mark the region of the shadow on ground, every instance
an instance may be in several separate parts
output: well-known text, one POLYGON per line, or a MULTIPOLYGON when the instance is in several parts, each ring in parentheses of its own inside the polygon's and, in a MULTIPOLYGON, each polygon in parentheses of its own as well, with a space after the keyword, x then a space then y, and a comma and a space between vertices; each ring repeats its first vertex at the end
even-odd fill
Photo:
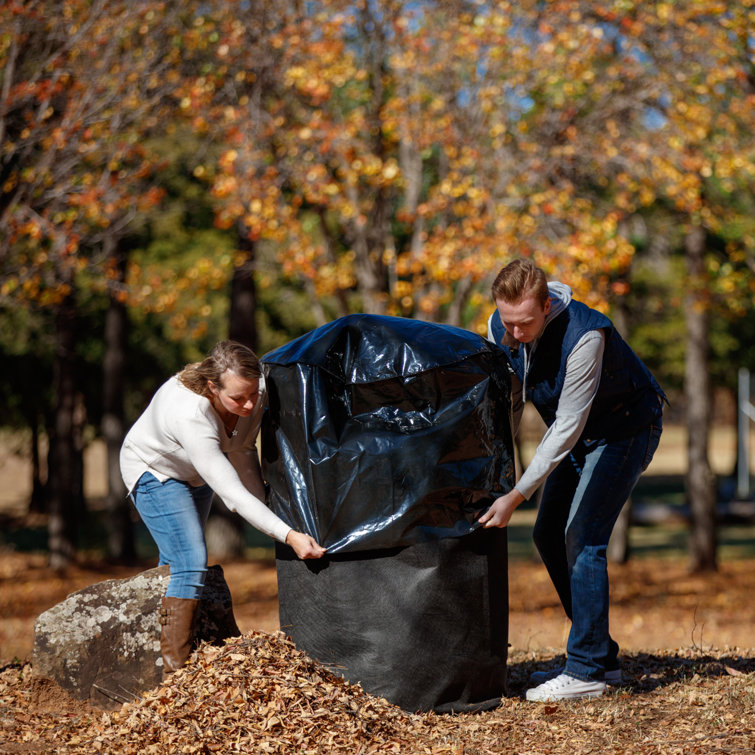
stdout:
MULTIPOLYGON (((621 657, 623 682, 617 689, 633 695, 646 694, 679 683, 685 683, 694 678, 711 679, 728 676, 739 676, 755 673, 755 656, 729 655, 711 655, 690 650, 682 652, 628 654, 621 657)), ((557 655, 545 663, 538 660, 516 661, 508 663, 508 697, 523 697, 530 685, 528 680, 532 672, 555 669, 564 666, 566 659, 564 655, 557 655)))

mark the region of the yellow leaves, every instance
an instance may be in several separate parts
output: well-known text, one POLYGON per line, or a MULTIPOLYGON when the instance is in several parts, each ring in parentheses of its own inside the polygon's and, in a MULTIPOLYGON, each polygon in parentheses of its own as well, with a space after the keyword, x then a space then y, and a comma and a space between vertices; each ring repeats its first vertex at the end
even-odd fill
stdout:
POLYGON ((308 96, 317 102, 320 102, 328 97, 331 91, 330 87, 324 79, 313 75, 302 65, 290 67, 286 72, 284 80, 287 86, 295 87, 300 93, 308 96))
POLYGON ((408 298, 410 302, 413 291, 412 284, 407 280, 397 280, 394 286, 393 294, 396 298, 401 299, 408 298))
POLYGON ((401 173, 397 162, 394 158, 389 158, 382 167, 382 177, 389 182, 396 178, 401 173))
POLYGON ((238 158, 238 153, 236 149, 231 149, 225 151, 220 157, 218 161, 219 166, 222 170, 231 171, 238 158))
POLYGON ((437 292, 434 292, 421 296, 417 304, 419 310, 425 318, 436 314, 439 308, 439 298, 437 292))
POLYGON ((475 185, 476 179, 474 176, 462 175, 456 172, 451 172, 439 185, 437 189, 438 193, 454 199, 466 197, 474 201, 483 199, 487 194, 475 185))
POLYGON ((377 156, 371 153, 363 154, 351 161, 350 166, 351 170, 360 177, 371 178, 382 174, 385 166, 382 160, 377 156))
POLYGON ((640 186, 638 197, 639 201, 641 205, 646 207, 651 205, 656 199, 656 193, 653 188, 645 184, 640 186))
POLYGON ((213 184, 212 192, 214 196, 221 199, 235 195, 238 185, 236 177, 228 175, 221 176, 218 176, 213 184))
MULTIPOLYGON (((574 4, 555 4, 539 19, 526 7, 509 3, 424 26, 422 17, 397 14, 387 42, 380 91, 374 90, 358 46, 346 47, 345 29, 354 34, 353 6, 343 5, 343 13, 283 25, 268 37, 278 78, 264 118, 255 120, 240 100, 217 111, 234 148, 222 156, 213 194, 222 202, 217 223, 225 228, 242 219, 252 237, 280 243, 283 270, 312 280, 318 293, 343 291, 355 285, 353 249, 391 281, 389 305, 399 311, 441 312, 447 301, 437 293, 463 275, 475 279, 498 264, 502 248, 513 254, 542 247, 544 256, 563 257, 602 296, 610 295, 611 275, 629 262, 633 251, 617 234, 617 217, 603 203, 627 215, 665 195, 684 210, 705 214, 699 180, 715 177, 733 189, 751 161, 729 146, 748 112, 735 100, 729 113, 712 116, 710 103, 736 74, 731 64, 704 66, 695 52, 696 65, 671 65, 654 77, 635 54, 617 55, 611 48, 616 31, 632 50, 680 19, 679 39, 689 33, 682 25, 697 20, 688 7, 671 14, 671 2, 633 5, 631 14, 614 4, 596 9, 597 22, 574 4), (669 100, 664 122, 648 133, 639 114, 661 91, 669 100), (525 45, 508 32, 517 23, 533 32, 525 45), (450 91, 463 91, 470 101, 453 100, 450 91), (523 113, 509 105, 526 102, 523 113)), ((245 37, 244 25, 235 18, 216 52, 244 98, 251 80, 238 52, 245 37)), ((208 93, 201 81, 189 99, 195 108, 208 93)), ((685 61, 690 53, 678 46, 670 58, 685 61)))

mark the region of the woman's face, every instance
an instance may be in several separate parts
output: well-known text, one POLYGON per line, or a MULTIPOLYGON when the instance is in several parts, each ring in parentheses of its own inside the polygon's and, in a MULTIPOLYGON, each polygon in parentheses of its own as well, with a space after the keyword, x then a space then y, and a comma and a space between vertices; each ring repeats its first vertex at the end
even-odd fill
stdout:
POLYGON ((259 398, 259 379, 252 379, 241 377, 227 369, 221 376, 219 386, 210 380, 208 384, 213 395, 225 410, 233 414, 244 417, 249 415, 252 411, 259 398))

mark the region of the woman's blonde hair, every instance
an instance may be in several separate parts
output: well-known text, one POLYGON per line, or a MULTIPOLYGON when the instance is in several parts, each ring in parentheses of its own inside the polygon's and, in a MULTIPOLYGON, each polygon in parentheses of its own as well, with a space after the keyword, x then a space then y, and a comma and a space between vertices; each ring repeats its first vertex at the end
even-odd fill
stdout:
POLYGON ((182 384, 193 392, 206 397, 211 396, 208 385, 210 381, 222 388, 222 376, 226 371, 230 371, 242 378, 251 379, 257 379, 261 377, 261 369, 259 360, 252 350, 244 345, 234 341, 227 340, 217 343, 203 361, 186 365, 177 377, 182 384))
POLYGON ((492 286, 492 294, 494 301, 501 300, 510 303, 517 303, 526 297, 534 296, 543 306, 550 296, 547 284, 547 279, 543 270, 539 268, 530 259, 516 259, 500 270, 492 286))

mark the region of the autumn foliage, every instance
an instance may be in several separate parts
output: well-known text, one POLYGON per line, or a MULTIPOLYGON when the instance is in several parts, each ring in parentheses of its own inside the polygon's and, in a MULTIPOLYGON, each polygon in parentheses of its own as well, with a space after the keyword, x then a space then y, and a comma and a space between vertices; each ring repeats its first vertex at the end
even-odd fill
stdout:
POLYGON ((703 226, 714 234, 726 234, 728 260, 718 285, 743 297, 731 305, 742 307, 754 294, 745 259, 752 254, 752 227, 729 234, 737 216, 735 193, 753 185, 751 50, 747 30, 753 11, 750 3, 723 13, 719 3, 454 3, 309 3, 305 15, 289 5, 216 21, 218 63, 201 112, 216 112, 212 119, 227 147, 214 169, 213 191, 219 201, 218 222, 227 227, 240 222, 250 237, 275 243, 283 275, 298 279, 318 296, 338 296, 344 314, 352 305, 347 294, 359 291, 363 310, 483 326, 490 273, 511 256, 535 254, 555 275, 570 282, 581 299, 602 308, 608 297, 626 294, 626 276, 635 251, 627 227, 632 216, 660 203, 670 208, 679 225, 703 226))
MULTIPOLYGON (((594 306, 626 292, 626 275, 635 252, 627 225, 633 215, 662 202, 683 224, 700 225, 725 238, 727 257, 713 264, 716 285, 740 311, 752 297, 752 228, 736 195, 753 187, 755 156, 752 137, 752 3, 724 4, 710 0, 677 3, 603 2, 359 2, 159 2, 111 3, 68 0, 62 3, 2 2, 2 110, 2 296, 48 304, 57 302, 86 268, 96 286, 115 277, 101 256, 103 234, 138 223, 147 208, 160 200, 160 155, 149 149, 148 137, 185 120, 213 146, 194 167, 216 200, 218 226, 275 245, 282 275, 337 303, 339 315, 356 309, 483 326, 490 273, 510 256, 537 253, 539 260, 594 306)), ((169 310, 177 304, 151 298, 138 269, 121 292, 143 306, 169 310)), ((207 254, 197 275, 227 277, 234 261, 207 254)))

